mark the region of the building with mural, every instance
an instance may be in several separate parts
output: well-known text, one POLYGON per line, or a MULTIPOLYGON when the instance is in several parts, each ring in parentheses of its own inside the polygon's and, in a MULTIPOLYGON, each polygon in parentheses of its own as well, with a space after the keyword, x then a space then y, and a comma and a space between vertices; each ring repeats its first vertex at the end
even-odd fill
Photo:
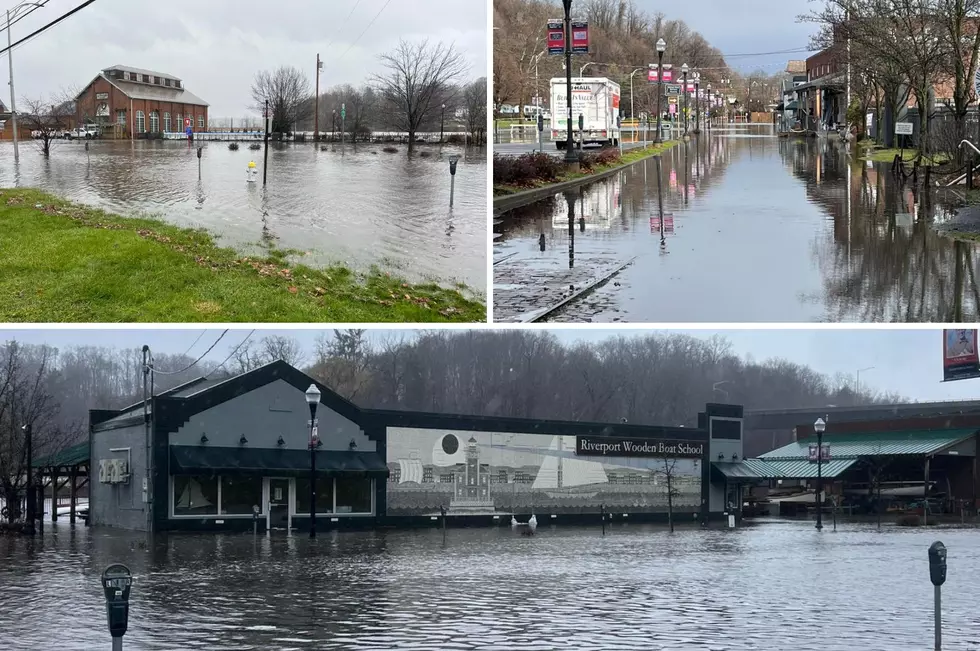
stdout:
POLYGON ((632 521, 666 519, 669 496, 675 516, 703 522, 724 517, 730 503, 739 503, 740 484, 727 479, 742 457, 742 406, 708 404, 694 428, 522 419, 362 409, 295 368, 280 360, 228 380, 199 379, 160 393, 122 410, 91 410, 88 456, 93 472, 89 503, 91 525, 146 530, 199 530, 304 529, 309 527, 311 464, 309 413, 304 392, 313 384, 322 392, 316 414, 318 437, 314 451, 317 527, 323 529, 429 525, 442 515, 455 524, 492 526, 532 514, 554 523, 593 522, 601 510, 632 521))

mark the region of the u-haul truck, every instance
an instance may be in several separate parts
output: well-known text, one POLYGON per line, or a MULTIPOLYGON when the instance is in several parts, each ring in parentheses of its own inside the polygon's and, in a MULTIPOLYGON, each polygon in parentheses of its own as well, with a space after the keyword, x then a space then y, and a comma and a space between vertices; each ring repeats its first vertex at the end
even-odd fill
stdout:
MULTIPOLYGON (((597 144, 605 146, 618 146, 620 135, 618 123, 621 91, 619 85, 608 78, 596 77, 572 78, 572 123, 573 137, 576 144, 597 144), (579 115, 583 116, 583 129, 579 130, 579 115)), ((564 149, 567 142, 568 114, 567 101, 567 82, 565 78, 552 78, 551 83, 551 136, 558 149, 564 149)))

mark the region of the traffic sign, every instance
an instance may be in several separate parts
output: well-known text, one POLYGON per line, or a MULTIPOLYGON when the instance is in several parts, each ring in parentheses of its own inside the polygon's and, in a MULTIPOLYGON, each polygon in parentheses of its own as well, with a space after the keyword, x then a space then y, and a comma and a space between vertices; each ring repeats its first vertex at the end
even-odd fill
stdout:
POLYGON ((665 95, 670 96, 676 96, 681 94, 681 85, 677 84, 665 84, 664 88, 665 95))
POLYGON ((190 118, 188 117, 189 118, 185 118, 184 123, 185 128, 188 128, 192 126, 192 122, 190 118))

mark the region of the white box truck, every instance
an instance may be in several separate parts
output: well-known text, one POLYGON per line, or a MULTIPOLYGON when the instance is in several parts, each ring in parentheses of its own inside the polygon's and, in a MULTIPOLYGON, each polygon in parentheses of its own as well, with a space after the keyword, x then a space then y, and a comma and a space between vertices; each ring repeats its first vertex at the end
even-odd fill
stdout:
MULTIPOLYGON (((580 145, 595 144, 606 146, 615 146, 619 145, 620 131, 618 124, 621 91, 619 85, 608 78, 596 77, 572 77, 572 129, 574 141, 580 145), (583 117, 583 128, 579 130, 579 116, 583 117)), ((558 149, 564 149, 567 141, 568 115, 567 100, 567 82, 565 78, 552 78, 551 83, 551 136, 558 149)))

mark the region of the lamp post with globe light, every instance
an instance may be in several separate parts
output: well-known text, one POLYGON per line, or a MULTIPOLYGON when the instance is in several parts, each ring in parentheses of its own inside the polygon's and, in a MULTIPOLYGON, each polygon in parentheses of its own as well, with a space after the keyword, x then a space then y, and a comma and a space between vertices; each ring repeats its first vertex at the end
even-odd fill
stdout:
POLYGON ((311 384, 305 393, 306 400, 308 404, 310 413, 310 438, 309 442, 310 456, 310 536, 311 540, 316 537, 315 519, 316 507, 316 452, 318 445, 318 437, 316 415, 317 407, 320 401, 321 393, 315 384, 311 384))
POLYGON ((656 142, 660 143, 662 139, 662 110, 661 105, 663 93, 663 59, 666 48, 666 41, 661 37, 656 44, 658 56, 658 76, 657 99, 657 131, 656 142))
POLYGON ((823 490, 822 473, 823 447, 822 440, 826 425, 825 421, 819 417, 814 424, 814 430, 817 436, 817 477, 815 501, 816 503, 816 529, 820 531, 823 527, 822 522, 822 494, 823 490))

